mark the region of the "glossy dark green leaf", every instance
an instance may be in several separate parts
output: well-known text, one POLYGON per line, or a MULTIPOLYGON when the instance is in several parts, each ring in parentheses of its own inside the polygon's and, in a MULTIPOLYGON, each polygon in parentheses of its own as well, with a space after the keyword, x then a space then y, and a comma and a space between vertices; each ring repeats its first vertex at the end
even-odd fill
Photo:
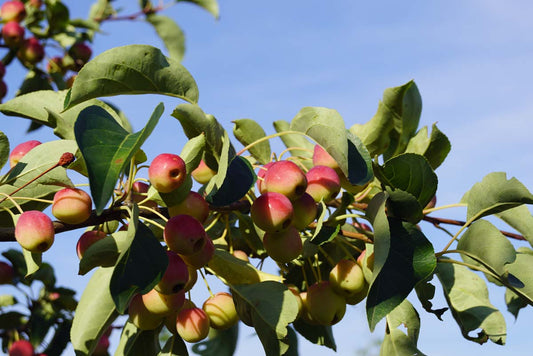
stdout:
MULTIPOLYGON (((246 146, 260 139, 264 138, 266 134, 262 127, 255 121, 251 119, 241 119, 233 121, 234 125, 233 132, 235 136, 240 143, 246 146)), ((271 157, 271 150, 269 141, 267 140, 256 144, 249 149, 250 154, 261 164, 265 164, 269 162, 271 157)))
POLYGON ((337 350, 337 348, 331 326, 317 325, 312 325, 304 322, 300 317, 293 322, 293 326, 296 331, 306 339, 311 342, 318 345, 322 345, 327 347, 335 351, 337 350))
MULTIPOLYGON (((127 308, 132 297, 137 293, 147 294, 159 281, 162 277, 168 265, 168 260, 165 250, 149 228, 142 223, 138 223, 133 240, 128 250, 120 256, 118 263, 114 268, 113 275, 110 282, 110 291, 117 310, 123 314, 127 308)), ((130 222, 130 226, 134 225, 130 222)))
POLYGON ((465 267, 457 264, 439 262, 436 269, 436 273, 443 287, 444 294, 453 316, 460 328, 464 338, 481 344, 487 341, 487 338, 497 344, 505 345, 506 335, 506 328, 505 319, 498 309, 493 306, 490 301, 486 284, 479 276, 465 267), (476 335, 470 335, 475 331, 476 335))
POLYGON ((152 25, 163 42, 168 51, 169 57, 178 61, 178 62, 182 60, 185 52, 185 37, 183 32, 176 22, 172 18, 154 13, 146 16, 146 21, 152 25))
POLYGON ((108 112, 97 106, 92 106, 82 110, 74 127, 76 139, 88 169, 91 192, 97 213, 101 213, 112 195, 119 176, 153 130, 163 112, 163 105, 159 103, 146 125, 142 130, 134 134, 130 134, 114 120, 108 112))
POLYGON ((203 8, 213 15, 214 17, 218 19, 219 17, 219 6, 217 0, 176 0, 176 2, 189 2, 197 5, 203 8))
POLYGON ((415 136, 411 138, 405 151, 407 153, 414 153, 422 155, 426 158, 434 170, 443 163, 451 149, 451 144, 446 135, 445 135, 437 128, 436 124, 433 124, 430 136, 428 138, 428 128, 425 126, 417 132, 415 136))
POLYGON ((367 298, 366 306, 368 323, 372 331, 377 323, 401 303, 409 294, 417 284, 430 276, 435 268, 436 262, 433 247, 421 231, 417 229, 415 225, 392 218, 387 219, 384 212, 383 200, 387 195, 381 195, 372 202, 367 213, 374 228, 374 265, 373 278, 367 298))
POLYGON ((192 352, 201 356, 233 356, 235 352, 237 344, 239 332, 239 325, 236 324, 229 328, 224 330, 217 330, 213 329, 210 333, 208 340, 197 343, 192 346, 192 352))
MULTIPOLYGON (((477 261, 481 261, 484 264, 490 266, 497 273, 501 276, 505 273, 505 265, 514 262, 516 257, 516 253, 514 248, 510 241, 501 233, 499 229, 489 222, 485 220, 478 220, 471 225, 464 233, 459 240, 457 246, 457 250, 465 251, 468 255, 462 254, 462 259, 467 263, 479 266, 483 266, 477 261)), ((493 281, 493 277, 488 279, 493 281)))
MULTIPOLYGON (((308 168, 312 168, 312 157, 314 148, 314 144, 309 141, 304 135, 298 134, 285 134, 279 137, 289 150, 292 156, 299 156, 306 159, 301 162, 308 168)), ((273 121, 273 125, 277 133, 291 130, 290 123, 283 120, 273 121)))
POLYGON ((98 341, 101 336, 118 316, 114 303, 109 290, 110 279, 113 273, 113 268, 99 268, 92 276, 81 297, 75 312, 71 332, 70 330, 71 341, 77 355, 91 355, 98 341))
POLYGON ((8 138, 1 130, 0 132, 0 169, 6 164, 9 158, 10 151, 10 147, 8 138))
POLYGON ((496 216, 504 221, 519 232, 529 242, 532 247, 533 245, 533 216, 530 211, 526 205, 521 205, 514 208, 509 209, 499 213, 495 214, 496 216))
POLYGON ((493 172, 485 176, 482 181, 477 183, 462 197, 461 202, 468 204, 467 213, 467 219, 469 220, 475 217, 477 219, 489 215, 505 211, 523 204, 533 204, 533 196, 523 184, 515 178, 507 179, 505 172, 493 172))
POLYGON ((390 213, 397 217, 405 219, 415 224, 423 218, 422 210, 431 200, 436 193, 438 180, 436 175, 426 159, 422 156, 417 154, 407 153, 395 157, 385 162, 384 166, 376 168, 376 177, 385 185, 390 196, 388 206, 390 213))
POLYGON ((356 124, 350 128, 351 132, 359 137, 370 152, 372 156, 381 154, 387 152, 386 159, 403 152, 407 146, 410 139, 415 133, 418 127, 422 106, 420 94, 416 85, 413 80, 401 86, 389 88, 384 91, 383 98, 379 105, 376 113, 372 119, 363 125, 356 124))
POLYGON ((65 100, 65 110, 82 102, 93 98, 126 94, 159 94, 173 96, 194 103, 198 101, 198 89, 196 83, 190 73, 176 60, 165 57, 159 49, 148 45, 129 45, 121 47, 117 47, 104 52, 90 61, 80 70, 76 79, 65 100))
POLYGON ((358 137, 350 133, 345 127, 344 121, 337 111, 330 109, 318 107, 305 107, 295 116, 291 122, 290 129, 294 131, 300 131, 310 137, 323 147, 337 162, 340 168, 351 184, 358 185, 362 185, 370 181, 373 177, 371 160, 369 153, 358 137))
POLYGON ((235 285, 231 287, 238 312, 241 320, 247 316, 242 315, 244 309, 248 314, 261 342, 262 342, 266 355, 280 355, 286 352, 288 348, 286 341, 288 324, 294 321, 298 313, 298 308, 296 300, 286 286, 280 283, 271 281, 267 281, 259 283, 246 285, 235 285))
POLYGON ((420 351, 413 342, 411 338, 404 334, 401 330, 397 329, 392 329, 385 335, 380 352, 380 356, 425 356, 425 354, 420 351))
MULTIPOLYGON (((189 354, 185 343, 182 338, 178 335, 173 335, 168 339, 163 347, 157 356, 188 356, 189 354)), ((193 347, 195 346, 197 345, 193 345, 193 347)))

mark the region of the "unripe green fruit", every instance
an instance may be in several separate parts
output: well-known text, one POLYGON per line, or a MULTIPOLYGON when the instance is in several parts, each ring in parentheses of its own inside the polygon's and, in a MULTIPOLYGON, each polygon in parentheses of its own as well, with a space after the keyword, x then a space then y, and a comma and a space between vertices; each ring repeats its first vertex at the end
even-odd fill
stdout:
POLYGON ((272 232, 285 230, 291 225, 293 218, 293 207, 291 202, 285 195, 275 192, 268 192, 258 197, 251 206, 251 217, 255 225, 265 231, 270 231, 272 232))
POLYGON ((90 217, 92 210, 92 198, 84 191, 77 188, 65 188, 55 193, 52 206, 52 214, 59 220, 68 224, 79 224, 84 222, 90 217))
POLYGON ((173 311, 177 311, 183 306, 185 299, 185 292, 182 290, 176 293, 172 294, 162 294, 158 292, 154 288, 151 291, 143 295, 142 296, 142 300, 147 310, 151 313, 155 315, 162 316, 166 316, 170 315, 173 311))
POLYGON ((208 183, 215 175, 217 173, 208 166, 207 165, 204 160, 201 160, 197 168, 196 168, 191 172, 191 176, 200 184, 204 184, 208 183))
POLYGON ((29 341, 25 340, 18 340, 13 343, 9 349, 9 356, 33 356, 34 354, 34 349, 32 345, 29 341))
POLYGON ((316 219, 318 211, 318 207, 315 201, 312 196, 305 192, 301 197, 293 201, 292 202, 294 214, 293 222, 293 226, 299 230, 303 230, 311 223, 316 219))
POLYGON ((180 156, 173 154, 164 153, 155 157, 150 166, 148 172, 150 182, 158 192, 168 193, 176 189, 182 185, 186 178, 186 164, 180 156))
POLYGON ((138 294, 131 299, 128 309, 129 317, 131 322, 141 330, 152 330, 157 328, 163 321, 164 317, 153 314, 149 312, 144 304, 142 299, 142 295, 138 294))
POLYGON ((34 65, 40 62, 44 58, 45 54, 44 47, 37 38, 33 37, 23 40, 23 42, 17 54, 19 59, 24 62, 30 65, 34 65))
POLYGON ((182 258, 177 254, 172 251, 166 251, 168 259, 168 265, 162 278, 159 282, 154 288, 156 290, 160 293, 169 295, 174 294, 178 292, 183 290, 189 280, 189 271, 187 266, 182 258))
POLYGON ((6 22, 11 21, 21 22, 26 16, 26 11, 24 5, 24 3, 18 0, 11 0, 3 3, 0 9, 0 14, 2 18, 2 22, 6 22))
POLYGON ((306 192, 311 195, 316 202, 320 202, 322 200, 327 203, 335 198, 341 189, 339 176, 332 168, 325 166, 314 166, 306 173, 308 184, 306 192))
POLYGON ((14 274, 14 270, 12 266, 8 263, 1 261, 0 262, 0 285, 3 284, 12 284, 13 282, 14 274))
POLYGON ((307 185, 307 181, 306 176, 300 168, 293 161, 278 161, 272 163, 264 175, 263 181, 261 185, 261 193, 271 192, 275 192, 283 194, 291 200, 297 199, 299 197, 305 192, 307 185))
POLYGON ((200 341, 204 339, 208 336, 210 326, 207 314, 202 309, 194 307, 196 308, 183 309, 178 313, 177 319, 176 328, 179 335, 186 341, 192 343, 200 341))
POLYGON ((183 214, 171 217, 165 225, 164 234, 164 240, 170 250, 183 255, 191 255, 201 250, 204 245, 207 238, 207 235, 204 228, 200 222, 190 215, 183 214))
POLYGON ((80 237, 77 243, 76 248, 77 254, 80 260, 82 258, 85 252, 91 245, 107 236, 105 232, 98 230, 91 230, 83 233, 80 237))
POLYGON ((168 208, 168 212, 170 217, 183 214, 192 216, 198 220, 199 222, 204 223, 209 215, 209 206, 203 196, 196 192, 192 191, 191 190, 183 201, 176 205, 170 206, 168 208))
POLYGON ((30 150, 37 146, 41 144, 41 142, 36 140, 29 140, 31 141, 26 141, 16 146, 10 153, 9 158, 10 168, 14 167, 30 150))
POLYGON ((22 44, 24 40, 25 30, 19 23, 14 21, 10 21, 3 26, 2 31, 2 37, 5 43, 10 49, 14 49, 19 48, 22 44))
POLYGON ((369 284, 365 281, 364 286, 362 290, 352 295, 345 298, 346 299, 346 303, 350 305, 355 305, 359 303, 363 300, 365 299, 368 294, 369 288, 369 284))
POLYGON ((220 330, 229 328, 237 323, 239 319, 233 299, 230 293, 223 292, 219 292, 205 301, 202 308, 209 318, 210 326, 220 330))
POLYGON ((299 232, 295 227, 291 226, 286 230, 279 232, 265 232, 263 239, 263 244, 268 255, 274 260, 280 263, 289 263, 301 254, 303 247, 302 241, 299 232))
POLYGON ((346 306, 345 298, 334 292, 334 291, 328 281, 322 281, 314 284, 309 287, 307 293, 306 306, 307 310, 314 321, 321 325, 333 325, 339 322, 345 314, 346 306))
POLYGON ((199 251, 193 254, 189 255, 183 255, 182 257, 186 264, 196 269, 199 269, 205 266, 210 261, 214 254, 215 248, 213 241, 209 237, 205 237, 205 242, 203 248, 199 251))
POLYGON ((366 283, 361 267, 353 260, 345 259, 341 259, 329 273, 329 280, 332 288, 339 294, 346 297, 356 294, 363 290, 366 283))
POLYGON ((55 230, 51 219, 45 214, 40 211, 34 211, 24 211, 19 217, 15 229, 15 236, 18 243, 25 249, 31 252, 38 253, 44 252, 50 248, 54 242, 55 230))

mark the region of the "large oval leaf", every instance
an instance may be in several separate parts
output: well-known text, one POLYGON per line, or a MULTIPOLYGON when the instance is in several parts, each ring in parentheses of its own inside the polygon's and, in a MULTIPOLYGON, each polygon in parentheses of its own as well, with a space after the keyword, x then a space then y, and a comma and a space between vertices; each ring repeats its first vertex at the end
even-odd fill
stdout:
POLYGON ((65 100, 65 110, 84 101, 99 97, 126 94, 160 94, 172 96, 194 103, 198 101, 198 89, 196 83, 190 73, 176 60, 165 57, 159 49, 148 45, 130 45, 111 49, 99 55, 85 65, 80 71, 65 100))
POLYGON ((146 15, 146 21, 152 25, 163 42, 168 51, 170 57, 178 61, 182 61, 185 50, 185 37, 183 32, 176 22, 172 19, 166 16, 154 14, 146 15))
MULTIPOLYGON (((235 125, 233 131, 236 138, 245 146, 246 146, 266 136, 265 132, 261 126, 255 121, 251 119, 241 119, 233 121, 235 125)), ((271 151, 270 144, 267 140, 253 145, 249 150, 253 157, 258 160, 261 164, 265 164, 270 161, 271 151)))

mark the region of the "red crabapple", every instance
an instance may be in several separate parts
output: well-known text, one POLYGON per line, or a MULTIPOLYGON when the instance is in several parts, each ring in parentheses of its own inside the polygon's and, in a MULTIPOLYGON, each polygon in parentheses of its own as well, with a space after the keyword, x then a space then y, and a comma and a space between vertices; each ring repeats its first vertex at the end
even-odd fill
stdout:
POLYGON ((8 354, 9 352, 9 356, 33 356, 34 354, 34 349, 32 345, 29 341, 25 340, 18 340, 13 343, 9 349, 8 354))
POLYGON ((170 250, 183 255, 190 255, 202 249, 203 246, 207 237, 205 230, 201 223, 193 217, 189 215, 181 214, 170 218, 165 225, 164 234, 164 240, 170 250))
POLYGON ((199 222, 204 223, 207 218, 209 214, 209 206, 203 196, 196 192, 190 191, 184 200, 177 205, 169 206, 168 211, 170 217, 176 216, 182 214, 189 215, 197 219, 199 222))
POLYGON ((176 293, 172 294, 162 294, 158 292, 154 289, 141 296, 141 298, 146 309, 151 313, 155 315, 162 316, 166 316, 170 314, 174 311, 178 310, 183 306, 185 299, 185 292, 182 290, 176 293))
POLYGON ((338 194, 341 188, 339 176, 332 168, 325 166, 314 166, 306 174, 308 182, 306 192, 311 195, 316 202, 325 201, 323 202, 328 202, 334 199, 338 194))
POLYGON ((186 167, 185 163, 181 157, 174 154, 164 153, 155 157, 150 166, 148 172, 150 182, 158 192, 168 193, 176 189, 183 184, 186 178, 186 167))
POLYGON ((345 297, 349 297, 362 291, 366 283, 362 268, 358 265, 356 261, 348 259, 341 259, 332 269, 329 274, 329 279, 331 286, 335 292, 345 297))
POLYGON ((345 298, 334 292, 329 281, 321 281, 323 282, 318 282, 310 286, 307 291, 306 308, 310 315, 313 321, 321 325, 333 325, 340 321, 345 314, 346 306, 345 298))
POLYGON ((31 210, 23 212, 19 217, 15 229, 15 236, 18 243, 25 249, 31 252, 37 253, 41 253, 49 249, 53 243, 55 234, 54 227, 51 219, 41 211, 31 210))
POLYGON ((23 62, 26 62, 31 65, 34 65, 38 63, 44 58, 45 54, 44 47, 37 38, 33 37, 23 40, 21 47, 19 48, 18 55, 19 59, 23 62))
POLYGON ((77 254, 80 260, 82 258, 85 252, 91 245, 100 240, 106 237, 107 235, 106 233, 100 230, 90 230, 83 233, 80 237, 77 243, 76 248, 77 254))
POLYGON ((286 196, 291 200, 297 199, 299 197, 305 192, 307 185, 307 180, 305 174, 298 165, 291 161, 278 161, 271 164, 265 174, 261 187, 261 193, 270 192, 275 192, 280 193, 286 196))
POLYGON ((265 232, 263 239, 263 244, 268 255, 274 260, 280 263, 287 263, 295 259, 301 254, 303 247, 302 241, 299 232, 295 227, 292 226, 285 230, 280 232, 265 232))
POLYGON ((312 222, 316 219, 318 208, 317 204, 311 195, 304 193, 301 197, 293 201, 292 202, 294 212, 293 225, 295 227, 299 230, 303 230, 312 222))
POLYGON ((191 172, 191 176, 200 184, 204 184, 208 183, 215 175, 217 173, 208 166, 207 165, 204 160, 201 160, 197 168, 196 168, 191 172))
POLYGON ((12 1, 7 1, 3 4, 0 9, 0 14, 2 18, 2 22, 7 22, 11 21, 20 22, 24 19, 26 15, 26 11, 23 2, 18 0, 10 0, 12 1))
POLYGON ((162 294, 173 294, 178 292, 184 289, 189 280, 189 271, 186 264, 183 260, 179 255, 172 251, 166 251, 168 259, 168 265, 162 278, 159 282, 154 288, 157 291, 162 294))
POLYGON ((201 250, 193 254, 189 255, 183 255, 182 257, 186 264, 194 268, 199 269, 205 266, 210 261, 214 254, 215 250, 214 243, 209 237, 205 237, 205 242, 201 250))
POLYGON ((8 263, 6 262, 0 261, 0 285, 3 284, 10 284, 13 282, 14 274, 14 270, 12 266, 8 263))
POLYGON ((137 327, 142 330, 152 330, 157 328, 162 322, 164 317, 150 313, 144 304, 142 298, 142 294, 136 294, 131 300, 128 308, 128 312, 130 320, 137 327))
POLYGON ((274 192, 267 192, 258 197, 251 206, 251 217, 255 225, 265 231, 280 231, 286 229, 291 225, 293 218, 293 207, 291 202, 287 197, 280 193, 274 192))
POLYGON ((41 142, 36 140, 29 140, 31 141, 26 141, 16 146, 11 152, 9 156, 10 168, 14 167, 22 158, 24 156, 32 149, 37 146, 41 144, 41 142))
POLYGON ((24 40, 25 28, 18 23, 14 21, 10 21, 3 26, 2 31, 2 37, 6 45, 11 49, 15 49, 21 46, 24 40))
POLYGON ((55 193, 52 206, 52 214, 59 220, 68 224, 78 224, 87 220, 91 214, 92 210, 92 198, 84 191, 77 188, 64 188, 55 193))
POLYGON ((206 313, 201 308, 193 307, 195 308, 183 309, 178 313, 176 327, 178 334, 186 341, 192 343, 200 341, 207 337, 210 328, 209 319, 206 313))
POLYGON ((227 329, 237 323, 239 319, 233 299, 233 297, 228 292, 219 292, 207 299, 203 304, 202 308, 209 318, 210 326, 215 329, 227 329))

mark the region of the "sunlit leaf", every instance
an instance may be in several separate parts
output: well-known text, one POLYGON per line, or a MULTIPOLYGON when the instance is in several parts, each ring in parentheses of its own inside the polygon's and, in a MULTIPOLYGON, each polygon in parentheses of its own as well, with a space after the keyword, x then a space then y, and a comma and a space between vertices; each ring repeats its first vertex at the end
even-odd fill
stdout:
POLYGON ((230 356, 234 355, 236 349, 239 332, 239 325, 236 324, 229 328, 222 330, 218 330, 212 329, 209 335, 209 339, 195 344, 192 347, 193 352, 201 356, 230 356))
POLYGON ((7 136, 1 131, 0 132, 0 170, 7 162, 9 157, 10 149, 9 141, 7 136))
POLYGON ((163 42, 168 51, 170 57, 178 61, 182 61, 185 51, 185 37, 183 32, 176 22, 172 19, 166 16, 155 14, 150 14, 146 17, 146 21, 152 25, 163 42))
MULTIPOLYGON (((258 123, 251 119, 240 119, 233 121, 234 127, 233 132, 236 138, 245 146, 246 146, 266 136, 265 132, 261 126, 258 123)), ((249 150, 253 157, 258 160, 262 164, 267 164, 270 160, 271 150, 269 141, 263 141, 252 146, 249 150)))
POLYGON ((407 153, 414 153, 422 155, 427 159, 433 169, 435 169, 443 163, 451 149, 451 145, 446 135, 445 135, 437 128, 436 124, 433 124, 430 136, 428 138, 428 130, 426 126, 419 130, 415 136, 411 138, 405 151, 407 153))
POLYGON ((293 322, 293 326, 296 331, 306 339, 311 342, 318 345, 322 345, 327 347, 335 351, 337 350, 337 348, 331 326, 317 325, 312 325, 304 322, 300 317, 293 322))
POLYGON ((397 329, 392 329, 385 335, 380 352, 380 356, 425 356, 416 346, 413 342, 411 338, 404 334, 401 330, 397 329))
POLYGON ((213 15, 214 17, 218 19, 219 17, 219 6, 217 0, 176 0, 176 2, 188 2, 193 3, 203 8, 213 15))

